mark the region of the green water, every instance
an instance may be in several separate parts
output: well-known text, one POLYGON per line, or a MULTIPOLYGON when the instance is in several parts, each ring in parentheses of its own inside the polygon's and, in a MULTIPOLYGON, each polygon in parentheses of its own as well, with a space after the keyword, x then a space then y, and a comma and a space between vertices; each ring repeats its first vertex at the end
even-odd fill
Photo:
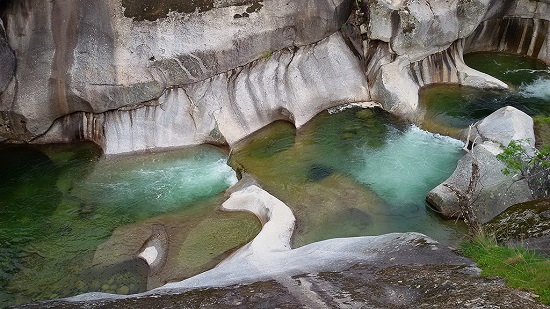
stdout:
POLYGON ((482 119, 503 106, 513 106, 532 116, 545 117, 550 116, 550 68, 540 61, 522 56, 499 53, 489 53, 485 52, 465 55, 463 60, 471 67, 500 79, 510 85, 510 91, 494 91, 478 89, 456 85, 434 85, 423 88, 419 93, 421 105, 425 112, 422 127, 434 132, 455 136, 460 128, 465 128, 470 124, 482 119))
POLYGON ((100 158, 97 149, 87 143, 82 145, 37 147, 3 145, 0 152, 0 304, 15 304, 51 298, 64 297, 92 291, 128 294, 146 290, 148 283, 148 269, 142 260, 136 259, 135 255, 150 235, 153 224, 163 226, 169 236, 169 253, 164 272, 158 275, 157 285, 169 280, 179 280, 205 270, 237 247, 252 239, 260 229, 259 221, 249 213, 226 213, 216 209, 222 200, 221 192, 236 182, 235 172, 226 164, 227 156, 216 148, 205 146, 186 150, 126 157, 100 158), (206 249, 198 251, 196 243, 201 243, 206 249), (187 254, 191 247, 193 254, 187 254))
POLYGON ((432 134, 398 121, 381 110, 351 108, 335 114, 322 113, 297 132, 289 123, 277 122, 246 139, 243 147, 233 153, 231 162, 234 167, 250 174, 259 181, 262 186, 289 205, 298 219, 293 241, 294 246, 300 246, 327 238, 383 234, 391 232, 418 231, 447 243, 452 243, 463 236, 463 225, 450 221, 443 221, 426 207, 425 195, 453 172, 457 161, 462 155, 462 143, 447 137, 432 134))

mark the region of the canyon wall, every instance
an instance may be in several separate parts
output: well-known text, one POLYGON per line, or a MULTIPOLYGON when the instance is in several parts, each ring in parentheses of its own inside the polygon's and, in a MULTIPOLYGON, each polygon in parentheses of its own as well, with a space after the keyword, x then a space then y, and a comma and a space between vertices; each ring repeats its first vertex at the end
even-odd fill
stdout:
POLYGON ((550 7, 547 1, 529 1, 525 0, 505 1, 482 0, 462 1, 430 1, 378 0, 376 1, 362 1, 362 7, 366 21, 362 31, 364 39, 364 54, 368 61, 367 72, 372 99, 381 102, 385 109, 413 121, 421 121, 423 116, 418 109, 418 90, 423 86, 435 83, 454 83, 481 88, 506 89, 507 85, 493 77, 469 68, 463 61, 463 54, 476 51, 501 51, 522 54, 537 58, 550 64, 548 52, 550 45, 550 38, 548 34, 548 20, 550 16, 550 7))
POLYGON ((290 1, 206 0, 191 3, 169 0, 151 2, 140 0, 103 0, 92 3, 84 0, 61 0, 53 1, 11 0, 2 4, 0 34, 0 140, 48 143, 86 139, 96 142, 109 154, 209 143, 234 145, 239 140, 275 120, 287 120, 299 127, 320 111, 335 105, 373 100, 380 102, 386 110, 413 121, 419 119, 418 88, 434 83, 454 83, 485 88, 507 88, 506 84, 490 76, 467 67, 461 58, 466 51, 495 50, 522 53, 549 62, 550 44, 548 33, 550 11, 548 1, 447 0, 373 0, 356 2, 352 0, 294 0, 290 1))
POLYGON ((92 139, 108 149, 108 154, 162 147, 173 147, 208 142, 214 134, 214 140, 238 140, 274 120, 283 117, 300 122, 325 108, 341 103, 368 100, 368 96, 360 63, 338 31, 350 15, 352 0, 246 1, 202 1, 198 4, 181 4, 177 1, 163 1, 153 4, 139 0, 105 0, 92 3, 82 0, 47 1, 10 1, 2 13, 7 39, 17 58, 17 70, 0 97, 0 136, 7 139, 40 142, 66 141, 75 138, 92 139))

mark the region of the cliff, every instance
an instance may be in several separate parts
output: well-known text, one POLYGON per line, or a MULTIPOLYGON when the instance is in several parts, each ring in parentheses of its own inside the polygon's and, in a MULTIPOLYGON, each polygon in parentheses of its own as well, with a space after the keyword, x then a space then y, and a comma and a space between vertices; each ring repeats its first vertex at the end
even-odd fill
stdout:
POLYGON ((501 81, 465 66, 462 57, 465 52, 495 50, 519 53, 550 62, 550 43, 548 32, 550 10, 548 1, 447 0, 428 1, 380 0, 360 1, 360 8, 351 0, 198 1, 194 4, 181 4, 177 1, 103 0, 92 3, 82 0, 36 1, 6 1, 1 16, 4 26, 0 31, 0 140, 40 143, 63 142, 85 139, 95 141, 109 154, 209 143, 232 144, 275 120, 287 120, 299 127, 320 111, 342 103, 379 101, 386 110, 410 120, 418 120, 418 88, 433 83, 448 82, 486 88, 506 88, 501 81))

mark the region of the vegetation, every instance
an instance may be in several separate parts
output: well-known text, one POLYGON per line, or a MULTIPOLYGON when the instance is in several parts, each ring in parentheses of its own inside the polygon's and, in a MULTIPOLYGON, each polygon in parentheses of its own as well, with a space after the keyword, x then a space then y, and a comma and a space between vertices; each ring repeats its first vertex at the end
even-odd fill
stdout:
POLYGON ((550 117, 534 117, 533 120, 534 120, 536 140, 538 145, 537 146, 538 148, 549 147, 550 145, 550 117))
POLYGON ((512 140, 507 147, 502 146, 503 152, 496 157, 507 165, 502 171, 506 175, 514 173, 521 179, 527 179, 529 186, 533 191, 533 195, 535 199, 541 199, 549 196, 550 179, 550 145, 543 145, 541 150, 535 148, 529 151, 524 145, 528 141, 520 140, 512 140))
POLYGON ((504 278, 509 286, 530 291, 536 299, 550 306, 550 259, 541 256, 537 254, 518 247, 508 247, 495 243, 497 242, 487 237, 479 236, 472 241, 466 241, 462 243, 461 248, 463 253, 477 262, 482 271, 482 276, 499 276, 504 278))
POLYGON ((548 145, 544 146, 542 150, 534 149, 532 153, 531 153, 523 146, 526 141, 518 140, 512 140, 507 147, 502 146, 503 152, 496 157, 508 166, 501 171, 506 175, 513 173, 519 173, 521 177, 525 178, 532 177, 543 177, 539 175, 532 175, 531 170, 536 166, 544 167, 547 171, 550 170, 550 148, 548 145))
MULTIPOLYGON (((469 228, 470 239, 460 244, 463 253, 477 262, 478 266, 482 269, 482 276, 499 276, 505 279, 508 286, 530 291, 535 298, 543 303, 550 305, 550 259, 520 247, 511 247, 499 244, 495 240, 485 236, 483 227, 478 223, 475 216, 471 217, 472 209, 472 195, 479 177, 476 156, 472 152, 473 160, 469 186, 467 191, 459 201, 464 219, 469 228)), ((550 180, 550 144, 546 142, 539 144, 537 148, 525 147, 528 141, 522 140, 517 141, 513 140, 506 147, 502 146, 503 152, 496 157, 507 165, 502 171, 505 175, 514 174, 519 179, 527 180, 535 198, 544 198, 549 196, 550 180)), ((546 127, 550 122, 545 118, 545 123, 541 126, 540 121, 536 122, 540 127, 546 127)))

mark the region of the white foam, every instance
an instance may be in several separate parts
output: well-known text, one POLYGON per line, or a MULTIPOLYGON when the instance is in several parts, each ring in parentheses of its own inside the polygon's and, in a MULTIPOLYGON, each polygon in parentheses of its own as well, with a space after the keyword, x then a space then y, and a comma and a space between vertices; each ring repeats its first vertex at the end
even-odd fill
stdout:
POLYGON ((453 144, 457 146, 462 147, 464 146, 464 142, 461 141, 457 139, 447 136, 435 133, 434 133, 421 129, 415 125, 411 125, 409 129, 410 132, 414 134, 418 134, 418 136, 423 136, 428 138, 432 138, 445 143, 453 144))
POLYGON ((367 108, 382 107, 381 104, 373 101, 368 101, 370 102, 358 102, 345 104, 330 108, 327 110, 330 115, 335 114, 351 108, 358 107, 363 108, 367 108))
POLYGON ((550 78, 539 77, 531 83, 527 84, 522 84, 519 88, 519 94, 525 97, 530 98, 537 98, 550 101, 550 78))
POLYGON ((517 73, 521 72, 525 72, 533 74, 539 74, 543 73, 550 74, 550 70, 529 69, 514 69, 512 70, 508 70, 504 72, 504 74, 517 73))
POLYGON ((415 126, 411 126, 404 132, 393 136, 384 146, 374 149, 368 147, 361 150, 364 163, 351 173, 356 180, 367 185, 391 205, 398 207, 402 205, 416 205, 424 200, 426 193, 451 174, 462 151, 463 143, 459 140, 422 130, 415 126))

